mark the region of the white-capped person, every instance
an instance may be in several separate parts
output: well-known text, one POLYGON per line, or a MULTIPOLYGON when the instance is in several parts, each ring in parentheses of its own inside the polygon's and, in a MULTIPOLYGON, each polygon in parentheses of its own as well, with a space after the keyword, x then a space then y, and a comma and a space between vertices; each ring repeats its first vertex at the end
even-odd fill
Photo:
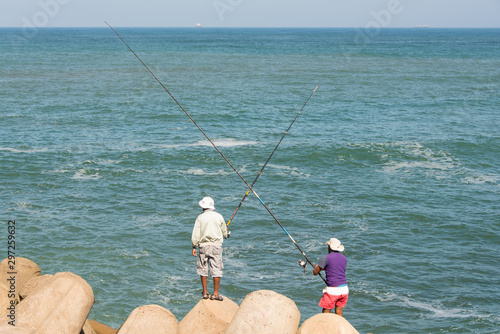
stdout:
POLYGON ((344 252, 344 247, 339 240, 335 238, 332 238, 325 243, 328 247, 328 254, 322 257, 319 263, 313 269, 313 274, 315 275, 319 274, 321 270, 324 270, 326 274, 327 287, 323 289, 323 296, 318 305, 323 308, 323 313, 330 313, 333 308, 336 314, 342 316, 342 311, 346 304, 348 297, 349 290, 347 285, 346 274, 347 260, 345 256, 339 252, 344 252))
POLYGON ((228 237, 228 232, 226 224, 222 215, 215 211, 214 200, 210 197, 204 197, 199 203, 203 211, 196 219, 192 233, 191 242, 192 240, 192 256, 198 256, 197 265, 197 273, 201 278, 203 299, 217 300, 222 301, 223 299, 219 292, 220 281, 223 273, 222 248, 223 240, 228 237), (213 294, 209 294, 207 288, 207 279, 209 272, 209 268, 214 284, 214 289, 213 294), (197 246, 199 250, 197 253, 197 246))

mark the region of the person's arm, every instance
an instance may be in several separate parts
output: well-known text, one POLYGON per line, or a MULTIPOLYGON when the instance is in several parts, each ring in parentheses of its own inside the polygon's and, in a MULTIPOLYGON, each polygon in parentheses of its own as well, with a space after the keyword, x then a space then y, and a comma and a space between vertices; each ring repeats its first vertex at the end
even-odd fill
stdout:
POLYGON ((327 257, 325 256, 323 256, 319 263, 320 264, 315 265, 313 269, 313 273, 314 275, 318 275, 319 274, 321 270, 325 270, 327 263, 327 257))
POLYGON ((194 228, 193 228, 191 240, 192 242, 192 255, 196 257, 197 255, 197 246, 199 242, 200 238, 200 233, 201 235, 200 228, 200 224, 198 220, 198 218, 195 222, 194 228))
POLYGON ((324 268, 319 267, 318 263, 313 269, 313 273, 315 276, 318 275, 321 270, 324 270, 324 268))
POLYGON ((227 226, 221 214, 220 219, 220 228, 224 239, 226 239, 228 238, 230 234, 227 226))

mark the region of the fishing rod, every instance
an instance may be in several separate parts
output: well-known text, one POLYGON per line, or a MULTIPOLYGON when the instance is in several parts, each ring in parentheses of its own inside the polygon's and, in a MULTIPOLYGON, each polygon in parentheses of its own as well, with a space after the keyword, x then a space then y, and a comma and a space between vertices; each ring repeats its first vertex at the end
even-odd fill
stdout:
MULTIPOLYGON (((234 171, 240 178, 260 202, 287 235, 297 248, 302 254, 309 264, 314 267, 314 265, 307 256, 297 243, 260 197, 250 185, 237 170, 232 164, 225 156, 215 144, 195 121, 191 116, 182 106, 175 98, 170 92, 148 67, 132 49, 112 27, 106 22, 105 22, 108 26, 143 65, 147 70, 161 86, 169 95, 179 107, 193 123, 211 144, 226 162, 234 171)), ((319 274, 323 281, 327 284, 325 278, 319 274)))
MULTIPOLYGON (((265 168, 275 152, 294 123, 312 96, 315 92, 317 90, 318 86, 316 86, 316 87, 310 95, 289 126, 271 153, 267 160, 264 164, 254 180, 250 186, 253 187, 265 168)), ((240 208, 246 198, 250 192, 249 188, 246 193, 244 195, 239 204, 230 218, 226 225, 229 226, 229 225, 240 208)))

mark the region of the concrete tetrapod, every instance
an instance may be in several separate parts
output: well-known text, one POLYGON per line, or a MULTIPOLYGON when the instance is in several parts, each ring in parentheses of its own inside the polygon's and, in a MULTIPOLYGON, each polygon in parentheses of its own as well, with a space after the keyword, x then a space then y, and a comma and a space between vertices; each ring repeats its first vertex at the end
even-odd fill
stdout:
POLYGON ((225 296, 223 301, 204 300, 200 300, 195 306, 179 323, 179 334, 191 334, 195 333, 212 334, 224 333, 236 312, 239 308, 237 304, 225 296))
POLYGON ((16 288, 15 290, 16 298, 19 299, 18 295, 20 290, 24 285, 28 281, 33 278, 41 275, 41 270, 38 265, 34 262, 26 258, 20 257, 16 257, 14 262, 13 262, 7 258, 0 262, 0 280, 3 284, 7 284, 9 278, 14 277, 14 280, 16 288), (12 274, 13 271, 16 274, 12 274))
POLYGON ((81 334, 97 334, 97 333, 89 322, 88 320, 86 321, 85 321, 84 325, 80 333, 81 334))
MULTIPOLYGON (((14 304, 12 307, 14 308, 17 306, 15 306, 18 302, 18 300, 13 298, 13 299, 9 298, 9 288, 2 283, 0 283, 0 316, 2 320, 1 321, 0 325, 6 324, 10 320, 7 316, 10 312, 9 308, 11 304, 11 299, 14 304)), ((15 311, 12 312, 15 314, 15 311)))
POLYGON ((296 334, 328 334, 332 333, 341 334, 360 334, 345 318, 332 313, 320 313, 322 314, 317 314, 306 320, 301 326, 296 334))
POLYGON ((8 311, 6 307, 10 306, 11 301, 15 304, 19 303, 20 299, 19 293, 24 284, 29 280, 33 278, 41 275, 41 271, 38 265, 29 259, 21 257, 10 260, 7 258, 0 262, 0 294, 1 292, 0 301, 0 319, 2 319, 0 325, 6 324, 8 319, 6 317, 8 311))
POLYGON ((20 299, 22 300, 32 293, 39 289, 53 278, 53 275, 44 275, 40 276, 37 276, 29 280, 21 287, 20 286, 19 293, 20 299))
POLYGON ((0 334, 31 334, 33 333, 29 330, 9 325, 5 325, 0 327, 0 334))
POLYGON ((246 296, 225 332, 227 334, 245 334, 250 333, 254 334, 265 333, 296 334, 300 320, 300 313, 295 303, 290 298, 269 290, 261 290, 250 293, 246 296))
POLYGON ((119 331, 118 330, 108 326, 100 323, 94 320, 90 319, 89 318, 86 322, 90 324, 96 333, 97 334, 115 334, 119 331))
POLYGON ((144 306, 140 306, 133 310, 127 319, 122 325, 118 331, 118 334, 142 334, 146 333, 151 334, 178 334, 178 322, 174 315, 168 310, 158 305, 146 305, 144 306))
POLYGON ((72 273, 66 272, 56 274, 45 284, 37 290, 30 294, 18 304, 16 311, 16 327, 25 329, 38 334, 51 334, 56 333, 79 334, 84 324, 94 302, 94 297, 92 289, 81 277, 72 273))

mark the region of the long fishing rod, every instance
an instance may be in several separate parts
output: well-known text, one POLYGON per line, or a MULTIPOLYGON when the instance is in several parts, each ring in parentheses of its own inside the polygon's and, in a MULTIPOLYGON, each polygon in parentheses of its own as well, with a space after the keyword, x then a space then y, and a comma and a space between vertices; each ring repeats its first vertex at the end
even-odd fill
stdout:
MULTIPOLYGON (((169 95, 186 115, 200 131, 222 157, 235 172, 260 202, 287 235, 297 248, 302 254, 309 264, 314 267, 314 265, 307 256, 297 243, 293 238, 260 197, 250 185, 237 170, 208 136, 176 99, 157 77, 154 74, 149 68, 132 49, 111 26, 106 22, 105 22, 108 26, 127 47, 142 64, 147 70, 169 95)), ((327 284, 325 279, 320 273, 320 276, 326 284, 327 284)))
MULTIPOLYGON (((254 180, 251 185, 251 187, 253 187, 265 168, 275 152, 294 123, 312 96, 315 92, 317 90, 318 86, 316 86, 316 87, 310 95, 291 123, 273 150, 267 160, 264 164, 254 180)), ((244 195, 239 204, 230 218, 227 223, 227 227, 230 224, 237 212, 240 208, 243 203, 250 192, 249 188, 246 193, 244 195)))

